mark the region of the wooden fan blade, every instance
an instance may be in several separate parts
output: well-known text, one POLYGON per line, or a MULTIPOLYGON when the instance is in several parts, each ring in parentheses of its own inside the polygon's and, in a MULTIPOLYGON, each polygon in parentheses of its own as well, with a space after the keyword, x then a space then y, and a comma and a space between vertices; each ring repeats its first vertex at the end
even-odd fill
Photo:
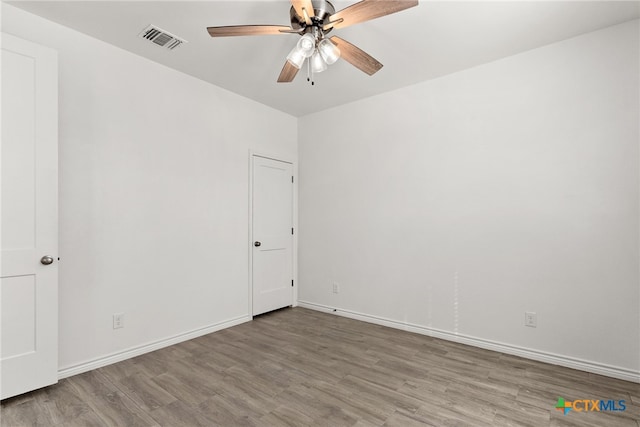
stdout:
POLYGON ((299 17, 304 17, 307 26, 312 24, 311 18, 315 16, 314 9, 311 0, 291 0, 291 3, 299 17))
POLYGON ((343 22, 343 19, 338 19, 338 20, 330 22, 329 23, 324 25, 323 28, 323 29, 325 32, 333 28, 338 24, 343 22))
POLYGON ((292 64, 292 63, 287 60, 284 65, 278 79, 278 83, 283 83, 292 82, 299 70, 299 69, 292 64))
POLYGON ((287 26, 267 25, 241 25, 237 26, 231 26, 209 27, 207 29, 211 37, 245 36, 260 35, 272 35, 281 34, 289 32, 292 32, 292 28, 287 26))
POLYGON ((338 29, 391 14, 413 7, 418 5, 418 0, 363 0, 354 4, 331 15, 330 20, 330 24, 342 18, 343 21, 332 26, 338 29))
POLYGON ((331 42, 339 48, 340 52, 340 57, 362 71, 369 75, 373 75, 383 67, 383 64, 365 52, 354 45, 338 37, 334 36, 330 38, 331 42))

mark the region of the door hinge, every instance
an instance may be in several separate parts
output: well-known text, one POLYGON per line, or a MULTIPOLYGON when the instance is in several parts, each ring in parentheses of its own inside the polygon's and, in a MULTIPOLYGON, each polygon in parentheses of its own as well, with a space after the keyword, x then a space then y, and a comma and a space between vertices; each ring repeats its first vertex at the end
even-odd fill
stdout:
POLYGON ((294 281, 292 278, 291 283, 292 288, 294 285, 294 281))
POLYGON ((294 232, 294 228, 291 229, 291 233, 293 236, 294 232))
POLYGON ((294 176, 291 177, 291 182, 294 183, 294 176))

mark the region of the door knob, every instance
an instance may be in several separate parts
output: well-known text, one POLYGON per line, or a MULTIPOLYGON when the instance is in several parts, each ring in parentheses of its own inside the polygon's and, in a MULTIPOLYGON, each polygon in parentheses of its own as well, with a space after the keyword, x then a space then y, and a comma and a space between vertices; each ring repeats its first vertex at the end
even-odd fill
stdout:
POLYGON ((40 261, 42 265, 48 265, 52 264, 54 260, 53 257, 46 255, 42 257, 40 261))
POLYGON ((257 241, 255 243, 254 241, 254 246, 257 247, 261 246, 261 242, 257 241))

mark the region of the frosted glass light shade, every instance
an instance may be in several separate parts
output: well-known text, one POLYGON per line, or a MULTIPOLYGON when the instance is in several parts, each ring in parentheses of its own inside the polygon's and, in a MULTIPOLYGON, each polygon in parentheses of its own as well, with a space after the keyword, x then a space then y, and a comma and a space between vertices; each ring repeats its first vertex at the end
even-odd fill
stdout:
POLYGON ((326 63, 330 65, 336 62, 339 58, 341 53, 338 47, 333 44, 329 39, 324 39, 318 43, 318 50, 320 54, 326 63))
POLYGON ((306 58, 311 57, 315 49, 316 39, 311 33, 307 33, 301 37, 298 42, 296 46, 299 50, 304 56, 306 58))
POLYGON ((310 60, 311 64, 311 69, 313 73, 319 73, 327 69, 327 65, 318 51, 316 51, 312 56, 310 60))
POLYGON ((287 60, 293 65, 297 68, 300 69, 302 66, 306 58, 302 51, 299 49, 297 45, 296 45, 287 56, 287 60))

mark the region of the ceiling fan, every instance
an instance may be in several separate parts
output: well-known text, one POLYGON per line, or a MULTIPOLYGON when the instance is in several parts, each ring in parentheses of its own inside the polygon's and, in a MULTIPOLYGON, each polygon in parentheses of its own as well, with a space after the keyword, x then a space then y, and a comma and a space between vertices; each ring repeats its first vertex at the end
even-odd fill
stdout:
POLYGON ((210 37, 218 37, 260 35, 297 34, 301 36, 296 45, 289 54, 277 81, 280 83, 291 82, 308 58, 308 81, 314 73, 326 70, 327 66, 336 62, 340 57, 367 74, 372 75, 381 69, 383 65, 374 58, 354 45, 336 36, 328 38, 327 34, 334 29, 338 29, 398 12, 418 5, 418 0, 363 0, 336 12, 333 5, 328 0, 291 0, 290 17, 291 26, 269 25, 246 25, 207 27, 210 37))

